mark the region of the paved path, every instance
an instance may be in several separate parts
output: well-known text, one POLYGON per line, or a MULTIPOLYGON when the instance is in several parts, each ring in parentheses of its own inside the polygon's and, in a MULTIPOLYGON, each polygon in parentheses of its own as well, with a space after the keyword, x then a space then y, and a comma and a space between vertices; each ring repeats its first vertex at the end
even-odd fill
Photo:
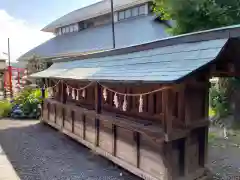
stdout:
POLYGON ((118 167, 101 157, 93 153, 88 149, 49 127, 38 123, 38 121, 24 121, 4 120, 0 120, 0 143, 21 180, 138 180, 140 179, 118 167))

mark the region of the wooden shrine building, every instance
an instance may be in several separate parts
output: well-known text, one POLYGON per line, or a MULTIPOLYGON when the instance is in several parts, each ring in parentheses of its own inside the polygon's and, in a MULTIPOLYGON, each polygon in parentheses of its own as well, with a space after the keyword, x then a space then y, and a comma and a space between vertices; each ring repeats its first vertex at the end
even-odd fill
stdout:
POLYGON ((48 69, 31 76, 35 78, 43 78, 52 93, 52 97, 44 100, 42 120, 110 160, 144 179, 159 180, 182 179, 187 180, 204 179, 208 176, 205 164, 207 163, 208 137, 209 79, 213 76, 236 76, 240 69, 240 38, 240 26, 233 26, 183 35, 155 41, 139 45, 71 58, 59 59, 55 60, 53 65, 48 69))

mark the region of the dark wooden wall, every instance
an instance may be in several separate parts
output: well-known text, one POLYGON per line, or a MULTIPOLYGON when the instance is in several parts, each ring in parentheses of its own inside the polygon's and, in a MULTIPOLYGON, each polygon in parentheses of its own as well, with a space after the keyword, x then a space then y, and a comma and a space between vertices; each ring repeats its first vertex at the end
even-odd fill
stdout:
MULTIPOLYGON (((68 97, 66 93, 66 86, 62 82, 56 87, 60 90, 54 93, 54 98, 56 102, 45 103, 43 113, 44 119, 48 119, 50 123, 54 123, 58 128, 71 133, 70 135, 76 139, 81 139, 103 150, 112 156, 118 158, 139 169, 156 177, 160 177, 165 173, 166 167, 169 174, 174 177, 183 177, 196 172, 199 174, 199 169, 204 168, 206 162, 207 152, 207 141, 208 123, 207 119, 208 113, 208 82, 204 80, 202 81, 190 81, 177 85, 171 85, 171 89, 169 89, 143 96, 143 112, 139 113, 139 97, 127 97, 127 112, 122 111, 122 105, 124 100, 124 96, 118 95, 118 99, 120 104, 119 108, 115 107, 113 101, 115 92, 107 91, 107 100, 105 101, 103 97, 103 89, 100 85, 96 83, 86 89, 86 97, 77 101, 72 99, 71 89, 68 97)), ((164 85, 148 84, 103 84, 117 92, 133 94, 149 92, 164 87, 164 85)), ((67 81, 68 85, 75 88, 80 88, 86 86, 88 82, 67 81)), ((80 91, 79 97, 82 96, 80 91)))

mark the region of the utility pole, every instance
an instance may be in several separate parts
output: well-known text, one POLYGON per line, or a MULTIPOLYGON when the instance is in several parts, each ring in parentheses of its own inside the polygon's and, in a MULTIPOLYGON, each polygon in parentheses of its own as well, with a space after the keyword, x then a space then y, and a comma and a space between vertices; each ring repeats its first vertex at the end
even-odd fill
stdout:
POLYGON ((12 86, 12 70, 11 65, 11 61, 10 57, 11 59, 10 52, 10 40, 8 37, 8 69, 9 73, 8 71, 9 75, 9 85, 10 97, 12 98, 13 97, 12 86))
POLYGON ((114 18, 114 11, 113 0, 111 0, 111 9, 112 23, 112 36, 113 44, 113 48, 114 50, 116 46, 115 41, 115 31, 114 18))
POLYGON ((8 60, 9 66, 11 66, 10 59, 10 39, 8 37, 8 60))

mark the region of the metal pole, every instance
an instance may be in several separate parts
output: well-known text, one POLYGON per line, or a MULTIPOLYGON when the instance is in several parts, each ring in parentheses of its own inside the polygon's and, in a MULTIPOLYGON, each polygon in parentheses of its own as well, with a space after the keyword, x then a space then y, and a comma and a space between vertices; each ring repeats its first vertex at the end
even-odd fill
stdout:
POLYGON ((10 95, 11 99, 13 97, 12 86, 12 70, 11 66, 10 53, 10 40, 8 37, 8 61, 9 69, 8 67, 9 73, 9 83, 10 95))
POLYGON ((114 50, 116 45, 115 44, 115 31, 114 18, 114 11, 113 6, 114 8, 113 4, 113 0, 111 0, 111 9, 112 23, 112 36, 113 42, 113 46, 114 50))
POLYGON ((11 65, 10 62, 10 39, 8 37, 8 59, 9 67, 11 65))

